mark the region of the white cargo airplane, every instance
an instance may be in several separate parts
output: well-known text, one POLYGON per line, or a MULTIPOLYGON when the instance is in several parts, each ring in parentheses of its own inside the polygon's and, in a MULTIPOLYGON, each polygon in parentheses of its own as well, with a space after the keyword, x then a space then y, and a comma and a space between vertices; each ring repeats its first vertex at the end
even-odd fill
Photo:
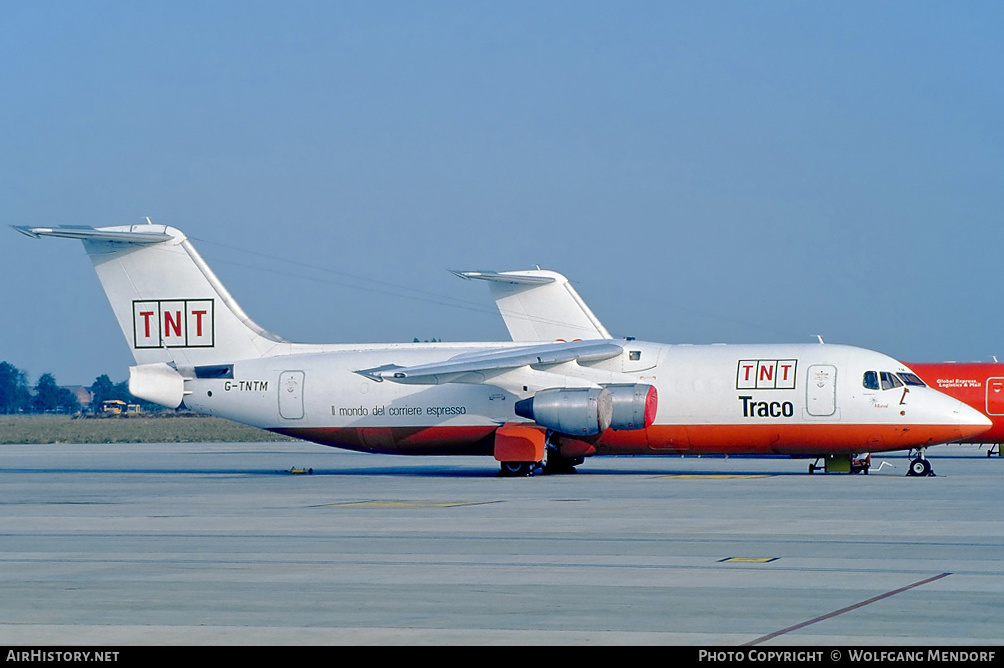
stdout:
POLYGON ((183 407, 327 445, 367 452, 424 455, 494 455, 504 474, 530 475, 534 470, 568 470, 588 456, 606 454, 777 454, 824 457, 847 468, 868 470, 859 453, 914 449, 974 436, 992 426, 987 418, 969 406, 925 386, 901 363, 877 352, 841 345, 670 345, 613 339, 561 276, 548 272, 460 272, 466 278, 489 278, 514 341, 487 343, 352 344, 294 344, 262 329, 245 314, 180 231, 162 224, 110 227, 14 227, 30 237, 52 236, 82 240, 137 363, 130 368, 130 393, 170 408, 183 407), (862 382, 871 374, 889 375, 903 383, 893 391, 872 390, 862 382))

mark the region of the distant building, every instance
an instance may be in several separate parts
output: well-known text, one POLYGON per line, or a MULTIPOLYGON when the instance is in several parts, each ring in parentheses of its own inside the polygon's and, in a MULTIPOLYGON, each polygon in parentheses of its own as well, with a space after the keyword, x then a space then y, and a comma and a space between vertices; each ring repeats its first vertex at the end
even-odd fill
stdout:
POLYGON ((85 386, 79 385, 72 385, 68 386, 61 386, 75 396, 80 405, 82 410, 87 411, 90 407, 93 400, 93 395, 89 389, 85 386))

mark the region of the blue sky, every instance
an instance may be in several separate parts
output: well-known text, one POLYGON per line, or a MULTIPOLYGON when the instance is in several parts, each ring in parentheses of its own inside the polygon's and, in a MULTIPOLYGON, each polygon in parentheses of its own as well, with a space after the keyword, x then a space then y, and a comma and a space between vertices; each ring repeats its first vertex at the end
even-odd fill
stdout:
MULTIPOLYGON (((816 335, 914 361, 987 360, 1004 353, 999 294, 1004 202, 1004 5, 993 2, 334 2, 113 2, 6 2, 0 29, 0 205, 7 225, 123 225, 151 219, 184 229, 251 318, 290 340, 325 342, 506 339, 506 331, 482 284, 454 278, 447 270, 547 268, 565 273, 613 335, 665 342, 808 342, 816 335)), ((90 384, 98 374, 126 379, 131 357, 79 242, 29 239, 8 230, 0 235, 4 274, 0 357, 28 371, 31 381, 49 371, 63 384, 90 384)))

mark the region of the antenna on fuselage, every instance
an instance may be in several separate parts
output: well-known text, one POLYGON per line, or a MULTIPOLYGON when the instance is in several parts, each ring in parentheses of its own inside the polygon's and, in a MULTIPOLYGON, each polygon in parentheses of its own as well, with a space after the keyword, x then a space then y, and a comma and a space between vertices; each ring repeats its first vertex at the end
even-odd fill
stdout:
POLYGON ((815 335, 821 345, 825 343, 821 335, 817 334, 815 335))

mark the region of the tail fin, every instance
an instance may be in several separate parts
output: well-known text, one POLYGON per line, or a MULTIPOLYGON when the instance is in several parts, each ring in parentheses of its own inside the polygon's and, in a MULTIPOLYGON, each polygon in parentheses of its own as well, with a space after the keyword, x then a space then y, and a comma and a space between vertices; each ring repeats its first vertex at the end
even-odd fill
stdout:
POLYGON ((53 227, 14 227, 30 237, 49 236, 82 240, 138 366, 169 362, 176 368, 228 363, 238 360, 263 357, 285 341, 258 326, 248 318, 196 251, 182 232, 169 226, 149 224, 99 228, 69 226, 53 227))
POLYGON ((537 269, 533 270, 496 273, 480 271, 454 272, 458 277, 488 281, 492 295, 514 341, 543 341, 612 338, 565 277, 559 273, 537 269))

